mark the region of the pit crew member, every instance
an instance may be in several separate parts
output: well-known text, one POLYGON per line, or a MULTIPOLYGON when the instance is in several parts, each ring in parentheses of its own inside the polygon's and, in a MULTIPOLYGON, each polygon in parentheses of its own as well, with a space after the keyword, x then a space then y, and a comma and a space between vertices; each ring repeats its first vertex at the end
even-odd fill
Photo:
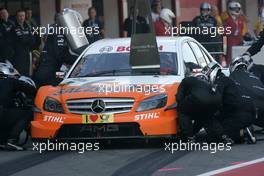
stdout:
POLYGON ((197 74, 185 78, 181 83, 178 89, 176 97, 177 103, 178 103, 177 110, 179 114, 179 118, 180 128, 183 139, 188 141, 195 140, 194 138, 195 134, 199 132, 203 126, 207 131, 210 142, 227 142, 231 140, 222 134, 222 128, 216 119, 213 118, 216 111, 220 108, 221 102, 221 96, 213 88, 210 84, 207 76, 203 74, 197 74), (191 123, 194 119, 194 124, 191 123))
MULTIPOLYGON (((194 18, 192 22, 192 25, 196 27, 198 27, 202 30, 201 31, 208 29, 206 30, 211 30, 211 28, 215 28, 217 27, 217 23, 216 19, 212 16, 210 14, 212 9, 210 4, 208 3, 202 3, 200 6, 200 15, 194 18)), ((213 52, 218 51, 221 49, 221 45, 220 47, 219 44, 215 44, 211 42, 218 42, 219 40, 218 36, 211 36, 211 34, 210 33, 206 34, 202 33, 196 33, 195 36, 196 39, 203 44, 203 45, 209 52, 213 52)))
POLYGON ((158 19, 154 24, 157 37, 158 36, 170 36, 171 34, 171 32, 168 32, 168 29, 171 29, 173 22, 173 18, 175 18, 175 14, 169 9, 164 8, 164 9, 161 10, 159 21, 158 19))
MULTIPOLYGON (((61 66, 65 63, 66 64, 72 65, 74 63, 78 56, 77 56, 69 51, 70 49, 66 40, 66 37, 65 37, 62 32, 61 34, 52 33, 47 36, 47 39, 44 48, 41 53, 40 58, 40 60, 37 68, 33 76, 33 78, 36 83, 38 87, 46 85, 54 85, 58 83, 58 81, 56 78, 56 72, 60 70, 61 66)), ((57 26, 55 23, 53 26, 57 26)))
POLYGON ((33 117, 32 108, 28 104, 27 98, 31 97, 33 99, 36 90, 34 82, 29 78, 20 75, 16 69, 12 65, 5 63, 0 63, 0 91, 1 89, 0 96, 0 121, 1 119, 0 128, 0 138, 1 148, 9 150, 23 150, 23 147, 18 145, 18 139, 20 134, 29 124, 33 117))
POLYGON ((243 94, 233 80, 222 73, 221 67, 217 62, 212 62, 201 71, 206 74, 209 78, 211 83, 222 96, 222 106, 219 111, 219 112, 216 116, 222 125, 225 134, 226 134, 237 143, 244 142, 245 136, 248 136, 249 142, 254 143, 256 142, 254 137, 252 136, 253 132, 249 128, 252 124, 254 120, 255 114, 255 110, 254 105, 251 98, 243 94))
POLYGON ((251 97, 254 103, 256 109, 256 113, 257 120, 256 118, 255 124, 261 127, 264 127, 264 85, 261 81, 259 77, 250 71, 248 71, 248 69, 253 63, 248 62, 242 57, 238 57, 236 58, 235 58, 230 66, 230 70, 231 74, 230 76, 239 86, 243 93, 244 94, 251 97))

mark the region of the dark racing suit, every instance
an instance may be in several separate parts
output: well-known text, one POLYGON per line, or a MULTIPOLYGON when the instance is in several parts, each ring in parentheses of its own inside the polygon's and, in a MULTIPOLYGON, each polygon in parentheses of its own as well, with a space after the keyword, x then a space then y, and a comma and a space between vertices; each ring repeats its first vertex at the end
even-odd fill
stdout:
POLYGON ((11 60, 14 55, 14 50, 12 46, 12 35, 11 30, 13 26, 13 23, 10 21, 9 20, 7 21, 0 20, 0 53, 0 62, 4 62, 4 60, 11 60))
MULTIPOLYGON (((260 52, 262 47, 263 47, 264 43, 264 28, 260 34, 258 41, 253 44, 252 45, 250 48, 248 48, 247 52, 252 56, 253 56, 259 52, 260 52)), ((251 67, 250 72, 255 73, 253 74, 257 76, 257 78, 258 76, 264 85, 264 66, 262 65, 260 65, 254 64, 252 68, 251 67)))
POLYGON ((256 118, 255 124, 259 126, 264 127, 264 85, 261 81, 259 77, 254 74, 243 69, 239 69, 239 68, 233 72, 230 76, 230 78, 231 78, 236 82, 243 94, 252 98, 254 105, 256 109, 257 115, 257 120, 256 118))
POLYGON ((38 86, 42 86, 52 84, 52 85, 57 83, 56 76, 56 72, 60 70, 60 68, 64 63, 72 65, 74 63, 78 56, 71 55, 69 52, 69 48, 67 44, 66 40, 64 36, 60 34, 51 34, 53 35, 48 35, 47 40, 45 44, 45 46, 41 54, 40 58, 40 62, 38 67, 33 77, 34 80, 38 86))
POLYGON ((264 65, 254 64, 250 70, 249 71, 253 73, 253 74, 259 78, 263 85, 264 83, 264 65))
POLYGON ((26 83, 17 79, 9 78, 3 78, 5 79, 0 79, 0 119, 1 123, 0 124, 0 142, 4 142, 8 139, 17 139, 22 130, 26 128, 33 116, 33 114, 31 108, 23 106, 21 106, 26 104, 18 103, 23 101, 20 99, 22 101, 16 101, 14 100, 18 98, 17 95, 18 92, 22 92, 26 94, 28 98, 29 97, 33 98, 35 94, 35 88, 29 84, 26 83))
MULTIPOLYGON (((260 52, 262 47, 263 47, 264 43, 264 28, 260 34, 258 41, 253 44, 252 45, 247 51, 251 56, 253 56, 259 52, 260 52)), ((262 65, 260 65, 254 64, 250 71, 254 73, 256 76, 260 78, 263 84, 264 84, 264 66, 262 65)))
POLYGON ((21 27, 16 21, 15 25, 12 30, 12 40, 15 52, 14 60, 12 62, 14 66, 18 71, 21 75, 29 76, 30 70, 30 53, 35 43, 34 36, 32 35, 30 27, 25 22, 21 27))
POLYGON ((222 128, 217 127, 220 125, 213 118, 214 115, 219 108, 221 104, 221 96, 212 90, 211 85, 206 81, 196 77, 186 77, 181 83, 178 89, 176 97, 177 103, 178 103, 177 110, 179 114, 179 120, 181 132, 184 137, 191 137, 197 133, 203 127, 207 128, 209 134, 213 137, 222 135, 222 133, 217 130, 222 128), (192 120, 196 121, 192 126, 192 120))
POLYGON ((222 125, 224 129, 224 133, 226 134, 236 142, 241 142, 240 131, 242 129, 249 126, 253 123, 255 115, 255 108, 253 103, 251 97, 243 95, 242 93, 236 84, 233 80, 227 77, 222 73, 220 73, 218 77, 216 79, 215 83, 217 91, 221 93, 222 97, 222 106, 218 115, 217 114, 217 119, 219 120, 222 125))
MULTIPOLYGON (((221 51, 221 45, 216 43, 211 43, 214 42, 219 42, 220 40, 220 36, 215 34, 212 34, 210 31, 211 29, 213 32, 216 31, 217 23, 216 19, 213 17, 209 15, 208 17, 198 16, 193 19, 192 24, 195 27, 199 27, 201 30, 201 32, 194 35, 194 37, 197 41, 201 42, 204 47, 210 52, 217 52, 221 51), (210 32, 205 32, 207 31, 208 31, 210 32), (214 27, 214 31, 213 29, 214 27), (202 32, 203 30, 204 32, 202 32)), ((192 32, 195 33, 193 32, 198 31, 196 30, 192 32)))
POLYGON ((251 56, 253 56, 259 52, 260 52, 260 51, 264 44, 264 28, 260 34, 259 39, 256 43, 252 44, 252 46, 246 51, 249 52, 251 56))

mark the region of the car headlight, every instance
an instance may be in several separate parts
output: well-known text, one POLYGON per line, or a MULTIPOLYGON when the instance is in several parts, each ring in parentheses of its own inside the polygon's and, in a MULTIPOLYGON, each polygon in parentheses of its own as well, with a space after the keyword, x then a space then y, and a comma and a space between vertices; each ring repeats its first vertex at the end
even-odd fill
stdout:
POLYGON ((49 97, 48 96, 45 100, 44 105, 44 110, 49 112, 60 113, 64 113, 64 110, 61 103, 57 100, 53 98, 49 97))
POLYGON ((161 94, 148 98, 144 99, 140 104, 136 111, 139 112, 155 109, 161 108, 165 106, 167 103, 167 95, 165 94, 161 94))

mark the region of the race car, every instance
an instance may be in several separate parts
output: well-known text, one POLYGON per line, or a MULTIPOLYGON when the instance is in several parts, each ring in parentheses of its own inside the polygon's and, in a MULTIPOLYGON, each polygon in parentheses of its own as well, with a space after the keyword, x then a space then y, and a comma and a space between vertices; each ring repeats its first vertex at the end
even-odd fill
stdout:
POLYGON ((188 37, 157 37, 157 45, 159 50, 160 60, 160 69, 158 74, 145 70, 134 72, 129 63, 130 44, 131 38, 106 39, 100 40, 87 47, 74 64, 65 76, 62 82, 57 86, 45 86, 40 88, 37 94, 35 101, 34 119, 31 123, 31 134, 33 139, 89 139, 134 138, 169 137, 179 135, 176 108, 176 95, 178 86, 184 77, 196 71, 198 71, 213 60, 212 56, 195 39, 188 37))

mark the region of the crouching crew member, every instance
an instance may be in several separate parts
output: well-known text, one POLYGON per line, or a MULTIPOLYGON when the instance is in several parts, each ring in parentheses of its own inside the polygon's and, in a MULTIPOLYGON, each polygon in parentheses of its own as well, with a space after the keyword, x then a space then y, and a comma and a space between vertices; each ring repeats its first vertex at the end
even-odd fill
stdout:
MULTIPOLYGON (((247 52, 241 56, 243 58, 243 62, 247 62, 245 63, 248 64, 247 70, 250 72, 251 72, 260 79, 260 80, 264 85, 264 65, 256 64, 252 61, 254 60, 252 59, 250 54, 248 53, 250 52, 247 52)), ((238 61, 233 61, 233 63, 236 62, 238 61)))
POLYGON ((183 139, 188 141, 192 141, 196 133, 199 132, 202 127, 206 128, 210 142, 232 142, 228 137, 223 135, 223 131, 221 125, 217 121, 217 120, 213 118, 215 114, 219 108, 221 104, 221 96, 211 86, 206 75, 202 74, 198 74, 194 76, 187 77, 182 81, 178 89, 176 97, 177 103, 178 103, 177 110, 179 114, 179 118, 180 128, 183 139), (191 122, 194 121, 194 124, 191 122))
POLYGON ((247 61, 242 57, 238 57, 236 58, 235 58, 230 66, 230 71, 231 73, 230 78, 231 78, 238 84, 244 95, 249 96, 251 97, 254 103, 256 110, 256 118, 255 124, 259 126, 264 128, 264 85, 259 76, 261 75, 255 75, 254 72, 251 72, 251 67, 252 69, 253 62, 249 62, 247 61))
POLYGON ((251 68, 248 68, 250 72, 251 72, 256 76, 259 78, 263 85, 264 83, 264 65, 257 64, 253 64, 251 68))
POLYGON ((30 97, 34 100, 35 91, 36 91, 34 82, 30 79, 26 77, 20 75, 16 69, 12 65, 4 63, 0 63, 0 91, 1 89, 0 96, 0 140, 1 148, 9 150, 24 150, 18 143, 18 139, 20 134, 29 124, 32 119, 33 115, 32 111, 32 107, 28 106, 26 97, 30 97))
POLYGON ((211 83, 216 89, 216 91, 220 93, 222 97, 222 106, 217 117, 217 118, 222 125, 225 133, 237 143, 244 142, 245 137, 248 137, 249 142, 254 143, 256 142, 255 137, 251 135, 254 133, 249 128, 252 124, 254 120, 255 114, 255 109, 251 97, 243 95, 242 93, 234 81, 222 73, 221 66, 215 62, 211 62, 208 66, 203 69, 203 73, 205 73, 209 78, 211 83))

